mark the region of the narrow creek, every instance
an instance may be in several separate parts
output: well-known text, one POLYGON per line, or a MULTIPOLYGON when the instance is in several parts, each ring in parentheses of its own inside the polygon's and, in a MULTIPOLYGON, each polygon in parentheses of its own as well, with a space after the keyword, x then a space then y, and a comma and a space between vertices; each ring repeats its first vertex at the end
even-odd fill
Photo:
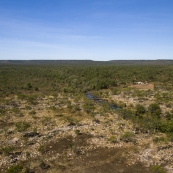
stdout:
POLYGON ((109 108, 116 110, 118 109, 118 106, 114 104, 110 103, 107 101, 97 97, 88 92, 86 93, 86 97, 90 99, 95 101, 97 103, 103 105, 108 105, 109 108))

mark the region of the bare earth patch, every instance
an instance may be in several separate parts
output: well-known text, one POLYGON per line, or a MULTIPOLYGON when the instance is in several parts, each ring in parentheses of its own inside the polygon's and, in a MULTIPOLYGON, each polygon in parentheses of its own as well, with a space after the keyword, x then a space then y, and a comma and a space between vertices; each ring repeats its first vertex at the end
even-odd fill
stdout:
POLYGON ((80 159, 74 159, 71 163, 69 167, 68 166, 64 172, 69 173, 75 172, 76 173, 106 173, 104 172, 111 173, 135 173, 140 172, 149 173, 149 169, 145 167, 140 163, 136 163, 133 165, 128 165, 127 161, 128 149, 122 148, 99 148, 92 150, 84 155, 82 155, 81 154, 80 159))
POLYGON ((143 90, 147 89, 154 90, 154 83, 150 83, 148 84, 137 84, 129 86, 132 88, 141 89, 145 89, 143 90))

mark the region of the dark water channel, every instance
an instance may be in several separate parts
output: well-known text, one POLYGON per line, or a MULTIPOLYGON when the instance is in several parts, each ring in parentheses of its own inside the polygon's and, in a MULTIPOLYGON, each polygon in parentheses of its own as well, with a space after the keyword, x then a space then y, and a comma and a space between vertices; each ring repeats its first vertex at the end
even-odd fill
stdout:
POLYGON ((92 100, 93 100, 97 103, 103 105, 108 105, 109 107, 110 108, 116 110, 118 109, 118 106, 114 104, 110 103, 107 101, 102 99, 95 96, 94 96, 88 92, 86 93, 86 97, 92 100))

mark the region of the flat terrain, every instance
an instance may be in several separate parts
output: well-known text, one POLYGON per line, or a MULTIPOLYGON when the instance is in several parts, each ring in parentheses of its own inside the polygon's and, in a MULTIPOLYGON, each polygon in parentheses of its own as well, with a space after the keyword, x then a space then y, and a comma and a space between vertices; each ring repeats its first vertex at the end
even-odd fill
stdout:
MULTIPOLYGON (((1 106, 8 107, 8 113, 5 120, 1 118, 1 135, 0 133, 2 151, 0 155, 1 161, 0 172, 4 172, 10 165, 19 164, 24 167, 28 167, 31 172, 41 173, 42 172, 91 172, 89 173, 100 172, 102 173, 107 172, 124 172, 122 173, 131 172, 151 172, 150 166, 154 164, 162 164, 166 163, 172 165, 171 155, 173 148, 172 144, 161 142, 161 145, 153 142, 153 138, 160 137, 166 137, 162 134, 151 134, 139 132, 135 134, 132 138, 123 139, 123 135, 129 133, 133 135, 135 128, 131 122, 122 118, 117 111, 111 110, 104 114, 96 113, 94 117, 87 114, 84 110, 80 109, 80 111, 74 112, 73 107, 75 107, 76 103, 70 96, 50 96, 42 98, 38 98, 34 104, 24 100, 18 99, 18 97, 11 97, 9 102, 9 98, 5 98, 7 104, 1 103, 1 106), (62 101, 63 100, 70 99, 73 106, 68 108, 62 101), (21 124, 20 129, 16 124, 20 122, 23 122, 26 128, 21 124), (163 147, 163 149, 159 149, 159 145, 163 147), (25 125, 29 123, 29 128, 25 125), (8 146, 13 148, 8 148, 8 146)), ((103 106, 95 103, 91 99, 91 103, 94 103, 97 111, 102 110, 103 106)), ((81 100, 78 106, 81 107, 85 102, 81 100)), ((124 98, 121 92, 120 97, 124 98)))
POLYGON ((74 66, 58 66, 2 65, 0 69, 0 158, 0 173, 15 173, 13 172, 25 173, 103 173, 107 172, 112 173, 173 173, 173 159, 172 155, 173 151, 173 87, 172 78, 173 66, 167 66, 96 66, 80 67, 74 66), (148 81, 149 85, 132 85, 138 81, 148 81), (86 93, 90 93, 96 100, 87 97, 86 93))

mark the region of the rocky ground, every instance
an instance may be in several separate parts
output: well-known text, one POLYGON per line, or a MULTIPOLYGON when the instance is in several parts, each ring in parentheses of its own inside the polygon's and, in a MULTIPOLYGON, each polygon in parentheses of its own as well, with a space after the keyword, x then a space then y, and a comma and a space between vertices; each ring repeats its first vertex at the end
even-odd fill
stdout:
MULTIPOLYGON (((76 102, 73 98, 58 96, 54 96, 39 97, 30 100, 21 98, 16 96, 5 98, 1 101, 0 130, 0 172, 3 173, 10 169, 14 165, 22 165, 21 172, 46 173, 70 172, 89 173, 103 173, 108 172, 113 173, 130 173, 162 171, 166 170, 169 173, 173 173, 173 143, 169 142, 163 142, 155 143, 153 139, 165 136, 161 133, 151 134, 137 132, 133 124, 126 120, 122 119, 118 112, 114 111, 105 114, 97 112, 92 116, 87 114, 82 108, 83 100, 76 102), (70 101, 70 106, 65 105, 67 100, 70 101), (75 111, 73 110, 73 106, 77 106, 75 111)), ((116 99, 121 96, 118 95, 113 97, 116 99)), ((96 107, 101 107, 100 105, 96 105, 96 107)))

